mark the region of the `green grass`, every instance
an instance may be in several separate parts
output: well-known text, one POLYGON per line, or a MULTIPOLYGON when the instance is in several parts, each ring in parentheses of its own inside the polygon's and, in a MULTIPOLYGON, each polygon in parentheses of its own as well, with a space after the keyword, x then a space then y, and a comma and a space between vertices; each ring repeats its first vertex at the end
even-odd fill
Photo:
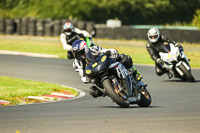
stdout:
POLYGON ((22 98, 29 96, 41 96, 45 94, 50 94, 51 92, 68 91, 72 93, 74 95, 78 95, 78 93, 76 90, 64 87, 56 84, 50 83, 42 82, 27 80, 20 79, 8 77, 2 76, 0 76, 0 100, 7 100, 11 102, 11 104, 18 104, 22 98))
POLYGON ((13 51, 28 52, 37 53, 48 54, 57 55, 61 58, 65 58, 66 56, 66 50, 65 52, 62 48, 62 46, 59 42, 59 38, 55 38, 51 39, 50 37, 39 37, 19 36, 0 36, 0 50, 9 50, 13 51))
MULTIPOLYGON (((146 49, 146 45, 147 41, 143 40, 112 40, 106 39, 100 40, 102 39, 99 39, 95 40, 96 44, 106 48, 112 48, 117 49, 119 53, 124 53, 130 55, 132 58, 134 63, 143 64, 154 64, 154 62, 151 58, 149 54, 146 49)), ((184 51, 186 55, 189 59, 191 59, 190 65, 193 67, 200 67, 200 60, 199 62, 200 56, 200 44, 182 43, 180 44, 184 47, 184 51)))
MULTIPOLYGON (((66 58, 66 51, 64 50, 63 49, 59 39, 59 37, 42 37, 22 36, 0 36, 0 50, 7 50, 14 51, 29 52, 38 53, 49 54, 58 55, 60 59, 61 58, 66 58)), ((117 49, 120 53, 124 53, 130 55, 135 63, 142 64, 154 64, 154 63, 150 57, 146 49, 146 45, 147 41, 143 40, 120 40, 100 39, 96 39, 94 38, 93 40, 95 44, 96 44, 105 48, 112 48, 117 49)), ((199 62, 200 54, 200 43, 198 44, 182 43, 186 55, 191 61, 190 63, 192 67, 200 67, 200 60, 199 62)))

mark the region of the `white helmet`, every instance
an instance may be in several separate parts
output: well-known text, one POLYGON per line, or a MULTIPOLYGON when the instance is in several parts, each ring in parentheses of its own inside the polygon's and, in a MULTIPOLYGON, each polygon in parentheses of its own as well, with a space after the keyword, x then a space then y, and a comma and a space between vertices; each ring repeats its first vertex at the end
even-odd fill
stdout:
POLYGON ((152 27, 154 28, 150 28, 147 33, 148 39, 151 40, 149 41, 153 43, 157 42, 160 36, 160 32, 158 28, 152 27))
POLYGON ((68 36, 71 35, 72 31, 74 31, 74 28, 72 23, 70 22, 66 22, 63 26, 64 31, 68 36))

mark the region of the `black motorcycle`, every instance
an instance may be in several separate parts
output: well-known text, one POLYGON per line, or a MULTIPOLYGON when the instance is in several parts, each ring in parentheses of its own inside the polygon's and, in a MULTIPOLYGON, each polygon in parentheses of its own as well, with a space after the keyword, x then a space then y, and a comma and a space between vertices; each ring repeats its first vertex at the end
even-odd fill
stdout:
POLYGON ((146 86, 142 81, 137 81, 132 75, 132 73, 129 73, 122 63, 118 62, 116 59, 110 58, 109 59, 109 54, 105 53, 103 53, 100 55, 95 56, 88 52, 86 56, 86 61, 90 64, 86 67, 85 71, 86 75, 92 79, 91 82, 97 86, 99 90, 103 93, 104 96, 108 96, 117 104, 121 107, 124 108, 128 108, 130 104, 136 104, 140 106, 141 107, 148 107, 151 103, 152 100, 150 95, 146 88, 147 84, 146 86))

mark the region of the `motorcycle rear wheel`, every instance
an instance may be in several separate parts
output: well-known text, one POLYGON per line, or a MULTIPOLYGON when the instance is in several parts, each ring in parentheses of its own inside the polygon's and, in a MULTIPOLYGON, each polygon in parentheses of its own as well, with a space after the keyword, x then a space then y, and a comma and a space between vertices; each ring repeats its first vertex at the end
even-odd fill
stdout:
POLYGON ((114 86, 110 80, 111 79, 106 79, 103 81, 103 85, 106 90, 108 94, 114 102, 120 106, 120 107, 124 108, 128 108, 130 104, 130 100, 129 102, 128 97, 126 98, 122 97, 119 93, 117 95, 117 93, 119 89, 117 90, 115 89, 119 87, 118 86, 114 86))

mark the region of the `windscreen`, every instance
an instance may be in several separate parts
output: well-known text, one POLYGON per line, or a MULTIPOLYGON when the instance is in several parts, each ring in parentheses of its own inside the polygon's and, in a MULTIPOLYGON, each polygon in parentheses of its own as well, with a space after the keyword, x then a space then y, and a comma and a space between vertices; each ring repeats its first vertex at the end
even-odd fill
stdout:
POLYGON ((88 64, 92 62, 98 57, 99 57, 99 54, 97 55, 92 54, 92 50, 91 52, 90 49, 86 55, 86 60, 88 64))

